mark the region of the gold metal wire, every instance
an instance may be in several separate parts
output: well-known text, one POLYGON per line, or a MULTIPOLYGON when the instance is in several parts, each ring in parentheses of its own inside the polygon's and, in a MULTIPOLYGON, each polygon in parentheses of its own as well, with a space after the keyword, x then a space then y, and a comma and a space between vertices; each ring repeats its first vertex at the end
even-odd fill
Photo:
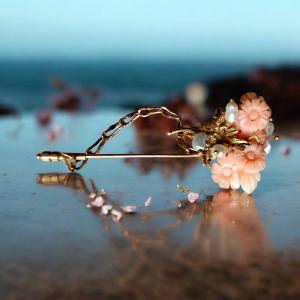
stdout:
MULTIPOLYGON (((177 139, 178 145, 185 150, 187 154, 189 154, 191 150, 184 137, 184 133, 190 129, 183 129, 181 117, 177 114, 164 107, 143 107, 123 117, 117 122, 107 128, 95 142, 86 149, 84 153, 75 153, 53 152, 42 152, 37 155, 37 159, 44 161, 48 161, 52 162, 57 161, 63 161, 69 172, 74 172, 75 170, 79 170, 92 158, 124 158, 128 157, 147 158, 155 157, 166 158, 179 158, 192 157, 189 155, 183 154, 171 154, 163 155, 155 154, 151 155, 141 154, 99 154, 107 142, 119 132, 140 118, 145 118, 159 114, 165 117, 176 121, 178 130, 177 139)), ((199 154, 195 153, 191 156, 194 157, 199 157, 199 154)))

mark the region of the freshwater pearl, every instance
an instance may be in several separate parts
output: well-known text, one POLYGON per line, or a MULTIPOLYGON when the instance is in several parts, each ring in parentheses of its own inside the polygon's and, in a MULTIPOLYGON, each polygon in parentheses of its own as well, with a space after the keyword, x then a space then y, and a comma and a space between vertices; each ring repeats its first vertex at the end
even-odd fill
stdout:
POLYGON ((238 114, 238 105, 232 100, 230 100, 228 104, 226 106, 225 114, 225 118, 227 122, 232 123, 236 121, 238 114))
POLYGON ((274 131, 274 126, 273 122, 269 122, 269 123, 266 128, 265 131, 268 137, 272 136, 274 131))
POLYGON ((195 134, 192 141, 192 147, 193 149, 199 151, 197 150, 202 150, 204 149, 206 145, 207 135, 204 133, 200 132, 200 133, 195 134))
POLYGON ((218 144, 214 145, 211 149, 211 150, 214 154, 216 151, 217 155, 215 156, 220 157, 221 157, 225 155, 226 151, 226 147, 224 145, 220 144, 218 144))
POLYGON ((264 150, 267 155, 269 154, 271 150, 271 146, 270 142, 267 141, 264 146, 264 150))

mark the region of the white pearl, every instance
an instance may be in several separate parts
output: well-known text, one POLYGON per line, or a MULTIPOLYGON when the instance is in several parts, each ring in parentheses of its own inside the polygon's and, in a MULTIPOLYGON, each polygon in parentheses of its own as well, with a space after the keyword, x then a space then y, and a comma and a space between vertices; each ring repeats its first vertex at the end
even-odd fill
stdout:
POLYGON ((264 150, 267 155, 270 153, 271 149, 271 144, 267 141, 264 146, 264 150))
POLYGON ((274 126, 273 122, 269 122, 269 123, 266 128, 265 131, 268 137, 272 136, 274 131, 274 126))
POLYGON ((218 144, 214 145, 211 149, 211 150, 214 154, 215 152, 217 153, 217 157, 221 157, 225 155, 226 151, 226 147, 224 145, 220 144, 218 144))
POLYGON ((200 132, 200 133, 195 134, 192 141, 192 147, 193 149, 199 151, 197 150, 202 150, 204 149, 206 145, 207 135, 204 133, 200 132))
POLYGON ((226 106, 225 114, 225 118, 227 122, 232 123, 236 121, 238 114, 238 106, 232 99, 226 106))

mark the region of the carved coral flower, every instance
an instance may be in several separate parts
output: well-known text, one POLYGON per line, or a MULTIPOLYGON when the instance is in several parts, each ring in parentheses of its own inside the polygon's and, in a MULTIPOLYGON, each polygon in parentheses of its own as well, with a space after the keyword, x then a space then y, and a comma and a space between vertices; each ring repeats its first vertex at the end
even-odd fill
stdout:
POLYGON ((238 172, 239 167, 241 163, 241 156, 234 152, 230 152, 223 156, 224 157, 219 157, 216 163, 212 165, 211 171, 212 173, 212 179, 222 188, 229 189, 227 188, 238 189, 240 186, 238 172))
POLYGON ((227 153, 225 156, 218 158, 217 163, 213 164, 211 171, 212 171, 212 179, 218 184, 220 188, 229 189, 229 188, 236 189, 240 187, 248 194, 250 194, 256 189, 258 181, 260 180, 260 172, 265 166, 264 156, 263 149, 261 149, 261 146, 255 144, 246 147, 244 151, 237 151, 237 150, 227 153))
POLYGON ((245 134, 251 134, 259 130, 264 130, 269 123, 269 119, 271 116, 271 111, 269 107, 266 103, 263 97, 259 97, 254 93, 248 93, 241 97, 242 101, 238 113, 237 124, 238 128, 245 134))
POLYGON ((262 146, 257 144, 252 144, 250 145, 245 147, 245 148, 241 153, 242 160, 243 166, 242 168, 248 173, 256 173, 262 171, 265 167, 265 154, 264 150, 262 146))

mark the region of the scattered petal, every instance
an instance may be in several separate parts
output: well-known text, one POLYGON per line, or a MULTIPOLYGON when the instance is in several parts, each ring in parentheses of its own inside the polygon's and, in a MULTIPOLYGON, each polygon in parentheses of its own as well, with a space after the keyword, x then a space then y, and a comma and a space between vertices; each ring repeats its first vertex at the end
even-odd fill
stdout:
POLYGON ((137 208, 136 206, 129 205, 121 207, 122 210, 126 213, 133 213, 135 212, 137 208))
POLYGON ((51 130, 52 131, 49 131, 47 132, 46 137, 48 142, 51 142, 56 140, 57 136, 55 132, 51 130))
POLYGON ((146 208, 147 207, 150 207, 152 204, 152 197, 148 197, 144 204, 146 208))
POLYGON ((115 222, 119 222, 122 218, 123 215, 122 212, 119 211, 115 209, 113 209, 111 210, 111 214, 113 218, 113 219, 115 222))
POLYGON ((198 193, 190 192, 188 195, 188 201, 191 203, 193 203, 199 199, 199 195, 198 193))
POLYGON ((106 204, 108 205, 103 205, 101 211, 102 214, 104 215, 108 215, 109 213, 112 209, 112 205, 110 205, 106 204))
POLYGON ((96 193, 93 192, 89 194, 89 198, 92 199, 93 199, 97 196, 96 193))
POLYGON ((89 204, 93 207, 102 207, 104 203, 105 202, 103 197, 101 196, 97 196, 94 201, 93 201, 89 204))
POLYGON ((177 184, 176 186, 179 191, 183 193, 186 193, 191 192, 188 188, 181 186, 177 184))
POLYGON ((280 154, 284 156, 288 156, 290 153, 290 148, 285 146, 286 147, 282 147, 280 150, 280 154))
POLYGON ((63 127, 59 124, 54 124, 50 130, 46 133, 47 140, 48 142, 52 142, 56 140, 60 137, 61 137, 61 136, 63 132, 63 127))
POLYGON ((63 128, 62 125, 61 125, 57 123, 56 123, 54 124, 53 124, 52 128, 53 132, 55 132, 58 136, 63 132, 63 128))

